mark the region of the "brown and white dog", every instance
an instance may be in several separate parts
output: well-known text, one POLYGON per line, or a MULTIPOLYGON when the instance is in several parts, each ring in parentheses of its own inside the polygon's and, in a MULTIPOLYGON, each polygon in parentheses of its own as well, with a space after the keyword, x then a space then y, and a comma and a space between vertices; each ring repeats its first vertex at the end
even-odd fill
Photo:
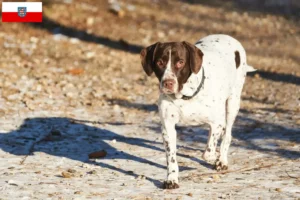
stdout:
POLYGON ((246 63, 246 53, 240 42, 229 36, 225 35, 210 35, 198 41, 195 45, 185 42, 156 43, 142 50, 140 54, 143 68, 147 75, 151 75, 154 72, 160 83, 160 96, 158 105, 162 126, 162 133, 167 159, 167 178, 162 187, 169 189, 178 188, 178 166, 176 158, 176 134, 175 125, 179 122, 191 125, 198 125, 204 123, 210 124, 210 130, 206 149, 202 156, 206 160, 215 164, 216 170, 226 170, 228 166, 227 154, 231 141, 231 133, 233 124, 239 110, 240 104, 240 98, 247 71, 248 72, 256 70, 246 63), (220 137, 222 137, 220 149, 220 155, 216 154, 217 143, 220 137))

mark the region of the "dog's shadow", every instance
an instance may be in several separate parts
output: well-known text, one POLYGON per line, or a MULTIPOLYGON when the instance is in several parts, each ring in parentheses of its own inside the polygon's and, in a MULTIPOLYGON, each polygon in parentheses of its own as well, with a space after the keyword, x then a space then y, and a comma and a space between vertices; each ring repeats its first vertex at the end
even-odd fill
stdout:
MULTIPOLYGON (((124 159, 138 162, 142 165, 144 164, 153 166, 159 168, 166 169, 166 166, 146 159, 134 154, 134 151, 131 153, 125 149, 121 151, 113 147, 109 142, 114 140, 134 146, 146 148, 156 151, 160 151, 163 157, 165 153, 163 149, 157 146, 163 146, 160 142, 153 141, 140 138, 127 137, 117 133, 91 125, 86 125, 87 121, 83 121, 66 118, 29 118, 24 120, 23 124, 16 130, 6 133, 0 133, 0 148, 4 151, 16 155, 31 155, 37 152, 43 152, 55 156, 68 158, 90 164, 98 165, 101 167, 106 168, 128 175, 135 177, 140 176, 131 170, 126 170, 121 167, 116 167, 101 160, 90 160, 88 157, 89 153, 104 149, 107 153, 106 157, 101 159, 124 159)), ((161 182, 150 177, 145 178, 158 187, 161 187, 161 182)), ((180 167, 180 171, 195 169, 188 167, 180 167)), ((123 125, 121 123, 117 125, 123 125)))

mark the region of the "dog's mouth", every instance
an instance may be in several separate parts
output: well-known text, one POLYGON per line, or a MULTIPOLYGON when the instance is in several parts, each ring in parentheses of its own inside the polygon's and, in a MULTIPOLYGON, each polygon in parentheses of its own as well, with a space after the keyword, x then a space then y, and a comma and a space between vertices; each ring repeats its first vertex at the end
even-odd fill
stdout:
POLYGON ((167 89, 165 90, 161 90, 161 93, 166 94, 174 94, 176 92, 172 91, 171 91, 167 89))
POLYGON ((171 88, 160 87, 160 92, 164 94, 174 94, 178 92, 174 89, 175 88, 169 89, 171 88))

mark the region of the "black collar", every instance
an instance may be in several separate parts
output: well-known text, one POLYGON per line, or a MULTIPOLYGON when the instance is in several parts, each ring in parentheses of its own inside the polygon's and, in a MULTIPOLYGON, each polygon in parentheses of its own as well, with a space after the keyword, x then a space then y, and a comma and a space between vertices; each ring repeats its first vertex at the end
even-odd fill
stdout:
POLYGON ((189 100, 196 96, 199 92, 203 86, 204 84, 205 75, 204 71, 204 67, 202 67, 202 78, 201 82, 198 87, 194 94, 191 96, 187 96, 183 95, 182 98, 184 100, 189 100))

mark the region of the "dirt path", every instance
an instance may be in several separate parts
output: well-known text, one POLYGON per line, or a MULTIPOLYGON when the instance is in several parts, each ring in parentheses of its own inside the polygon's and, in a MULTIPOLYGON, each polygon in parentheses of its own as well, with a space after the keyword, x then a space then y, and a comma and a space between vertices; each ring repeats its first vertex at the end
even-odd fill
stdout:
POLYGON ((44 24, 0 24, 0 44, 2 45, 0 57, 0 199, 185 199, 300 199, 300 29, 298 16, 287 18, 280 14, 261 12, 250 12, 228 1, 221 8, 217 1, 213 3, 188 3, 194 1, 152 1, 148 3, 136 0, 121 1, 122 12, 118 14, 109 11, 109 6, 106 1, 75 0, 62 3, 48 4, 44 6, 44 24), (204 36, 213 33, 224 33, 232 35, 241 41, 248 53, 248 63, 260 70, 247 78, 242 97, 242 107, 235 125, 229 159, 231 165, 229 174, 218 174, 201 157, 207 138, 207 126, 191 127, 178 126, 178 159, 180 167, 180 188, 176 190, 161 190, 161 183, 165 177, 165 159, 156 104, 158 95, 157 80, 153 77, 146 77, 141 67, 138 52, 144 47, 158 41, 185 41, 193 42, 204 36), (104 150, 108 153, 103 159, 88 160, 88 153, 104 150))

